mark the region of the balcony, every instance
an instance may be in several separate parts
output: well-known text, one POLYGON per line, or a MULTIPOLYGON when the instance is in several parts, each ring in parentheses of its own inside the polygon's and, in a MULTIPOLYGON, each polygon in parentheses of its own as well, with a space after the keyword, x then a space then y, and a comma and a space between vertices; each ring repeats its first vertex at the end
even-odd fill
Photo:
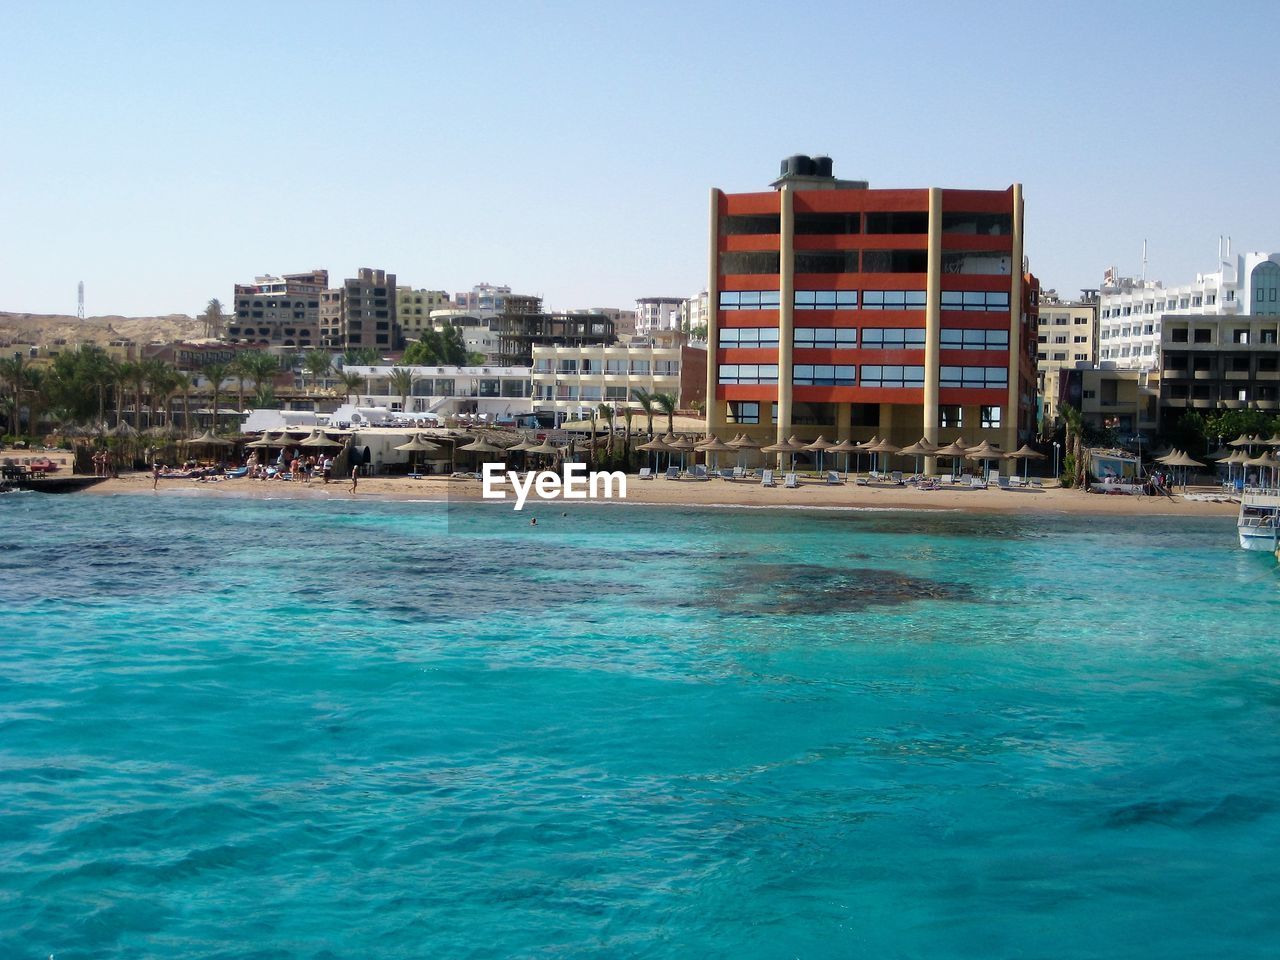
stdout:
POLYGON ((1188 405, 1194 409, 1207 410, 1215 409, 1216 401, 1209 399, 1192 399, 1188 401, 1188 405))
POLYGON ((1225 372, 1224 379, 1238 381, 1246 381, 1250 379, 1250 374, 1248 370, 1242 371, 1231 370, 1225 372))
POLYGON ((1194 370, 1193 375, 1194 379, 1200 381, 1209 381, 1218 379, 1218 376, 1214 370, 1194 370))

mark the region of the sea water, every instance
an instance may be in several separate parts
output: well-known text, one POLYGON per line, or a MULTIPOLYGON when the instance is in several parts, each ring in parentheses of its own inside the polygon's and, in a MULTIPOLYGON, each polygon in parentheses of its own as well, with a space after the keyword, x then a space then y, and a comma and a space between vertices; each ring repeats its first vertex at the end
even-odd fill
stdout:
POLYGON ((1231 520, 712 510, 605 505, 512 512, 510 506, 29 495, 0 501, 0 958, 805 957, 1273 957, 1280 953, 1280 584, 1271 558, 1238 550, 1231 520))

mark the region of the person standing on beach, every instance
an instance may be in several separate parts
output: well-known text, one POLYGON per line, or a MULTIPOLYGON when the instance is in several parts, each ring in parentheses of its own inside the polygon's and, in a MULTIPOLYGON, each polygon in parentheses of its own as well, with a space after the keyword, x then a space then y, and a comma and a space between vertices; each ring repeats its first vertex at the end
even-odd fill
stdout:
POLYGON ((353 465, 351 472, 351 492, 353 493, 357 491, 359 467, 358 465, 353 465))
POLYGON ((158 489, 158 481, 160 477, 160 465, 158 461, 153 463, 153 490, 158 489))

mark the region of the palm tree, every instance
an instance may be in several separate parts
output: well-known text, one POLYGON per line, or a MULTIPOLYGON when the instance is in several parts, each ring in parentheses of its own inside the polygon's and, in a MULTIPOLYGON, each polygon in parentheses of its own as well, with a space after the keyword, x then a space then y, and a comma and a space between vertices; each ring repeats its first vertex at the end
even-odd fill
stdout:
POLYGON ((1083 488, 1087 472, 1084 442, 1085 425, 1081 411, 1068 404, 1062 404, 1059 413, 1065 424, 1065 436, 1063 469, 1066 473, 1066 459, 1070 456, 1072 465, 1070 480, 1070 485, 1083 488))
POLYGON ((213 363, 205 366, 202 371, 204 376, 208 378, 212 386, 213 404, 212 433, 217 434, 219 425, 218 418, 222 381, 229 375, 229 364, 223 363, 213 363))
POLYGON ((360 392, 360 388, 364 385, 365 379, 362 375, 343 370, 338 375, 338 385, 336 389, 340 391, 345 396, 358 395, 360 392))
POLYGON ((655 402, 654 395, 646 389, 637 387, 632 389, 632 396, 640 405, 647 418, 647 432, 651 440, 653 436, 653 418, 655 410, 655 402))
POLYGON ((391 370, 388 380, 388 385, 394 395, 400 395, 402 402, 402 412, 408 413, 408 398, 412 393, 414 378, 411 370, 407 368, 395 367, 391 370))
POLYGON ((12 402, 5 404, 10 418, 9 431, 10 435, 17 435, 19 426, 19 417, 20 397, 25 378, 24 368, 21 354, 16 354, 13 358, 0 361, 0 381, 6 393, 6 399, 12 402))
POLYGON ((145 359, 141 364, 148 391, 148 418, 147 423, 149 427, 157 404, 157 400, 167 401, 168 396, 173 388, 173 377, 175 370, 169 363, 157 358, 145 359))
MULTIPOLYGON (((182 371, 175 371, 173 378, 173 390, 171 396, 181 393, 183 400, 183 430, 187 432, 190 428, 189 403, 193 383, 193 379, 189 373, 182 371)), ((168 419, 172 423, 172 413, 170 409, 168 419)))
POLYGON ((253 369, 254 357, 258 356, 260 352, 256 351, 238 351, 228 365, 228 373, 237 380, 238 389, 237 398, 237 409, 243 413, 245 400, 245 382, 253 377, 253 369))
POLYGON ((276 357, 264 351, 253 351, 247 355, 247 374, 252 383, 255 396, 255 402, 261 405, 260 400, 263 396, 263 381, 273 381, 275 377, 280 371, 280 363, 276 357))
POLYGON ((316 390, 319 379, 327 374, 332 368, 332 355, 323 350, 316 349, 306 352, 303 357, 303 367, 311 375, 313 391, 316 390))
POLYGON ((652 393, 651 399, 658 409, 668 417, 668 433, 673 433, 674 414, 678 404, 678 398, 676 395, 667 393, 652 393))

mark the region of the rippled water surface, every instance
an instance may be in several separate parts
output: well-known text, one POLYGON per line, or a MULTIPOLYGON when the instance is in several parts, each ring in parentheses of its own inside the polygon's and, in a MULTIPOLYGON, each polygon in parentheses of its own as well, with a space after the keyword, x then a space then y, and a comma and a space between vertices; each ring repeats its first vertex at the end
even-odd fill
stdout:
POLYGON ((537 527, 504 506, 13 495, 0 508, 0 958, 803 957, 1273 957, 1280 953, 1280 581, 1270 558, 1237 550, 1232 520, 970 517, 948 514, 723 511, 607 506, 541 511, 537 527))

